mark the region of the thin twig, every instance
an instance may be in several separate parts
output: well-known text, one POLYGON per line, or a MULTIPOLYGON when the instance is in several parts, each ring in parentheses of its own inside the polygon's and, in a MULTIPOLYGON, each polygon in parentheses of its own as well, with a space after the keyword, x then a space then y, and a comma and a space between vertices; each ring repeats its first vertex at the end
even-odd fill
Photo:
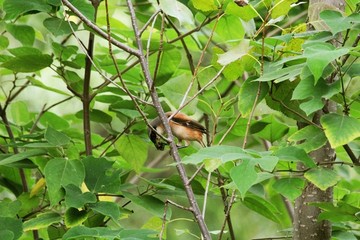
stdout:
POLYGON ((112 139, 111 143, 104 149, 100 155, 100 157, 104 156, 106 152, 110 149, 110 147, 114 145, 116 141, 128 131, 135 123, 135 119, 133 119, 129 124, 127 124, 126 128, 125 126, 122 132, 115 137, 117 138, 112 139))
POLYGON ((202 163, 197 169, 194 173, 188 180, 187 185, 189 185, 201 170, 204 166, 206 164, 202 163))
POLYGON ((355 166, 360 166, 360 159, 355 156, 355 155, 351 149, 348 144, 344 144, 346 145, 343 145, 343 147, 348 155, 355 166))
MULTIPOLYGON (((163 42, 164 32, 164 16, 162 16, 161 26, 160 37, 159 47, 155 65, 153 78, 154 82, 156 82, 158 71, 160 67, 161 60, 163 52, 163 48, 164 40, 163 42)), ((148 46, 150 46, 151 36, 150 34, 148 41, 148 46)), ((148 47, 147 54, 147 58, 149 62, 149 49, 148 47)), ((151 88, 152 91, 155 86, 155 83, 151 88)), ((154 25, 155 23, 156 18, 153 22, 154 25)), ((152 25, 152 29, 154 28, 152 25)))
MULTIPOLYGON (((0 105, 0 116, 4 124, 6 130, 8 134, 10 140, 13 144, 13 150, 14 154, 15 154, 19 153, 18 149, 16 146, 15 136, 14 135, 9 123, 5 109, 0 105)), ((19 170, 20 180, 21 178, 22 188, 23 192, 27 192, 29 191, 25 174, 24 169, 20 168, 19 170)))
POLYGON ((166 221, 167 212, 169 204, 170 204, 178 208, 183 210, 192 212, 193 210, 190 208, 185 207, 172 201, 168 199, 167 199, 164 204, 164 211, 162 225, 161 230, 159 234, 159 239, 162 240, 163 238, 163 234, 165 229, 166 221))
POLYGON ((136 109, 140 114, 147 125, 152 127, 147 118, 145 113, 144 113, 136 99, 127 87, 125 82, 122 77, 120 70, 115 57, 113 53, 112 46, 110 42, 111 31, 109 14, 108 13, 108 0, 106 0, 105 3, 106 10, 107 14, 106 15, 107 25, 107 29, 109 48, 109 53, 111 57, 119 79, 122 86, 122 88, 130 98, 134 104, 136 109))
POLYGON ((192 33, 200 31, 202 28, 204 26, 210 23, 214 20, 218 18, 218 15, 222 16, 225 13, 221 12, 220 13, 212 17, 209 17, 204 20, 200 25, 184 34, 179 36, 178 37, 173 39, 167 42, 169 43, 173 43, 177 41, 182 38, 186 38, 184 37, 191 35, 192 33))
MULTIPOLYGON (((228 202, 227 197, 228 199, 228 194, 225 190, 223 186, 224 186, 224 180, 219 170, 217 169, 216 171, 218 175, 217 179, 218 181, 218 186, 220 190, 221 195, 224 206, 224 213, 226 216, 226 221, 223 222, 223 227, 221 228, 225 228, 225 224, 227 223, 230 236, 230 239, 232 240, 236 240, 231 218, 230 214, 226 214, 226 213, 228 209, 228 202)), ((224 232, 225 231, 220 231, 218 238, 219 239, 221 239, 224 232)))
POLYGON ((148 20, 139 32, 141 37, 142 34, 150 24, 152 21, 153 23, 153 21, 161 11, 161 9, 158 9, 148 20))
POLYGON ((10 90, 10 92, 9 96, 6 100, 4 107, 5 111, 7 107, 24 89, 29 85, 30 81, 29 80, 24 83, 15 93, 13 93, 13 89, 14 91, 16 87, 15 83, 16 79, 14 82, 14 88, 10 90))
POLYGON ((224 134, 220 140, 218 144, 221 145, 224 140, 226 137, 232 130, 240 118, 241 118, 242 114, 240 112, 235 119, 227 130, 224 134))
POLYGON ((202 51, 193 75, 189 85, 187 89, 184 94, 183 98, 180 104, 179 105, 179 109, 184 107, 185 102, 190 91, 196 78, 200 67, 203 61, 206 51, 207 50, 209 45, 211 42, 212 37, 214 33, 220 18, 222 16, 219 11, 215 23, 212 29, 211 33, 207 42, 205 45, 204 49, 202 51))
POLYGON ((203 206, 202 215, 204 219, 205 217, 205 216, 207 205, 208 193, 210 184, 211 176, 211 172, 209 171, 206 183, 206 186, 204 196, 203 206))
MULTIPOLYGON (((193 59, 190 51, 184 39, 185 38, 180 38, 181 43, 186 54, 187 59, 188 59, 190 70, 192 74, 193 76, 195 72, 195 69, 193 59)), ((179 37, 181 36, 181 32, 179 31, 175 25, 167 15, 166 17, 169 22, 170 26, 174 29, 178 36, 179 37)))
MULTIPOLYGON (((68 1, 70 0, 62 0, 62 3, 65 5, 77 16, 89 27, 106 40, 108 37, 107 33, 105 32, 101 29, 95 24, 93 23, 87 18, 75 7, 68 1)), ((127 52, 132 55, 139 57, 141 54, 142 53, 122 43, 111 37, 110 38, 110 42, 114 45, 127 52)))
POLYGON ((31 134, 35 129, 42 116, 52 108, 71 99, 74 97, 72 96, 69 97, 64 99, 58 102, 53 104, 50 106, 46 108, 46 104, 45 104, 35 120, 29 132, 31 134))
POLYGON ((185 107, 189 104, 195 99, 203 92, 212 84, 219 78, 226 66, 223 66, 213 78, 203 87, 193 96, 186 102, 175 111, 173 113, 169 118, 170 119, 174 116, 185 107))

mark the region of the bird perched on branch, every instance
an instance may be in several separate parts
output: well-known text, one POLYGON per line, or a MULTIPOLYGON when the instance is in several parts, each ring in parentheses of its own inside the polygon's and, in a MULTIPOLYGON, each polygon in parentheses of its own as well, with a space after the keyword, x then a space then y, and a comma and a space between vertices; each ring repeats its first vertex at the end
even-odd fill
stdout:
MULTIPOLYGON (((188 116, 184 114, 179 112, 172 117, 169 122, 170 127, 173 134, 181 143, 183 139, 187 145, 178 147, 187 147, 190 143, 190 141, 196 141, 200 143, 204 148, 205 145, 202 139, 203 135, 207 133, 206 128, 198 122, 192 119, 188 116)), ((150 140, 154 143, 155 147, 159 150, 164 150, 164 148, 168 143, 159 136, 166 133, 163 125, 159 117, 157 117, 149 123, 156 131, 156 133, 153 129, 149 128, 148 132, 150 140)), ((165 114, 168 119, 173 113, 171 112, 166 112, 165 114)))

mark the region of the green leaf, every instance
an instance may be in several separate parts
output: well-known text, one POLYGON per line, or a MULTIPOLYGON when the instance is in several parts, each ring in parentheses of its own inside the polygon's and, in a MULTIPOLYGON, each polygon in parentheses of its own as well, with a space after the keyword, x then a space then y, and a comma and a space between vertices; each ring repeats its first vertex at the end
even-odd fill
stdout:
POLYGON ((340 176, 332 169, 317 167, 319 168, 315 168, 311 169, 304 174, 304 177, 309 181, 319 188, 323 191, 324 191, 328 188, 333 186, 340 180, 340 176))
POLYGON ((116 222, 120 217, 120 212, 118 204, 114 202, 110 202, 103 201, 99 202, 87 205, 92 209, 92 210, 103 215, 108 216, 114 221, 116 222))
POLYGON ((9 42, 8 38, 2 35, 0 37, 0 50, 3 50, 7 48, 9 44, 9 42))
MULTIPOLYGON (((146 195, 140 196, 136 196, 132 194, 127 192, 123 192, 124 196, 129 199, 131 200, 131 202, 143 208, 152 214, 158 217, 163 218, 164 213, 164 209, 165 203, 160 200, 159 199, 152 196, 146 195)), ((166 216, 168 220, 171 219, 171 208, 169 208, 168 207, 166 216)))
MULTIPOLYGON (((159 217, 154 216, 150 218, 149 218, 143 226, 142 224, 142 229, 150 229, 154 231, 160 232, 162 230, 163 226, 163 218, 159 218, 159 217)), ((166 231, 164 231, 163 238, 166 239, 166 231)), ((125 229, 122 233, 122 236, 124 236, 124 231, 126 231, 125 229)), ((156 234, 157 236, 159 235, 157 234, 156 234)))
POLYGON ((78 27, 79 26, 74 23, 69 21, 65 21, 62 19, 61 19, 53 17, 52 18, 48 18, 44 20, 43 25, 55 36, 65 35, 68 34, 72 33, 73 30, 76 31, 78 27), (71 28, 70 26, 71 23, 71 28))
POLYGON ((18 101, 11 104, 10 107, 11 120, 19 125, 23 126, 27 124, 32 121, 32 117, 28 109, 28 106, 26 102, 22 101, 18 101))
POLYGON ((48 4, 55 6, 61 6, 62 4, 61 0, 46 0, 48 4))
POLYGON ((294 201, 296 198, 300 196, 305 185, 305 181, 303 179, 299 178, 283 178, 276 180, 276 181, 272 186, 276 192, 277 192, 281 194, 285 197, 292 201, 294 201))
POLYGON ((16 39, 26 46, 32 46, 35 40, 35 29, 28 25, 23 25, 7 24, 6 27, 7 31, 16 39))
POLYGON ((13 240, 14 238, 14 233, 12 231, 5 229, 7 230, 0 230, 0 239, 5 240, 13 240))
POLYGON ((12 58, 0 65, 3 67, 11 70, 15 72, 35 72, 45 68, 51 65, 52 61, 53 61, 51 56, 46 54, 38 55, 40 54, 31 54, 27 55, 24 55, 12 58))
POLYGON ((325 10, 320 13, 320 17, 327 25, 330 29, 331 33, 334 35, 345 30, 350 29, 357 24, 360 23, 360 14, 358 13, 354 13, 349 16, 344 16, 339 11, 325 10))
POLYGON ((353 193, 346 194, 343 200, 345 201, 343 202, 345 202, 351 206, 355 207, 360 209, 360 192, 351 192, 353 193))
POLYGON ((71 184, 64 187, 66 192, 65 197, 65 203, 67 207, 80 208, 84 207, 85 204, 90 203, 95 203, 97 200, 96 195, 90 192, 86 192, 82 193, 81 189, 78 187, 72 184, 71 184))
POLYGON ((360 120, 347 116, 335 114, 336 113, 325 114, 321 119, 321 123, 324 129, 326 137, 327 137, 332 147, 335 148, 347 144, 356 138, 360 137, 360 120))
POLYGON ((302 69, 305 65, 303 64, 298 64, 281 68, 280 69, 278 65, 277 67, 275 66, 279 64, 277 62, 276 64, 272 64, 268 67, 271 68, 275 68, 275 69, 267 71, 260 77, 255 81, 263 81, 261 82, 269 81, 273 81, 276 83, 282 82, 288 80, 292 81, 301 73, 302 69))
MULTIPOLYGON (((245 31, 243 23, 241 21, 240 22, 238 17, 224 14, 219 20, 216 27, 214 37, 216 36, 216 41, 223 42, 230 42, 232 41, 237 42, 242 41, 245 35, 245 31), (236 29, 236 31, 233 30, 236 29)), ((228 60, 230 59, 237 58, 236 56, 230 57, 232 56, 228 56, 228 60)), ((243 40, 245 42, 243 43, 246 47, 246 40, 243 40)), ((239 49, 240 53, 243 54, 243 53, 244 52, 239 49)))
POLYGON ((281 139, 284 135, 288 133, 289 129, 289 127, 283 123, 279 121, 278 120, 276 116, 272 115, 268 115, 260 121, 253 124, 250 129, 252 134, 253 134, 267 140, 271 142, 275 142, 277 140, 281 139), (257 132, 256 132, 252 130, 256 129, 259 124, 264 126, 261 130, 257 132))
POLYGON ((323 146, 327 141, 327 139, 323 131, 319 128, 312 125, 309 125, 299 130, 293 134, 288 138, 288 141, 296 143, 298 142, 300 143, 296 145, 298 146, 296 147, 304 149, 307 153, 317 149, 323 146))
POLYGON ((37 54, 41 55, 42 53, 39 49, 31 47, 18 47, 16 48, 8 49, 9 52, 15 56, 19 56, 33 54, 37 54))
POLYGON ((57 131, 66 129, 70 127, 69 123, 62 117, 59 116, 54 113, 47 111, 41 117, 39 122, 44 126, 46 127, 48 126, 52 128, 57 131))
POLYGON ((92 21, 94 20, 94 16, 95 12, 94 8, 90 2, 86 0, 71 0, 71 4, 75 7, 84 15, 89 19, 92 21))
POLYGON ((62 95, 69 96, 71 96, 66 92, 62 91, 56 88, 54 88, 47 86, 41 81, 34 78, 30 76, 28 76, 27 79, 30 80, 32 86, 35 86, 49 91, 57 93, 62 95))
POLYGON ((188 24, 192 25, 194 24, 194 20, 193 15, 189 8, 185 5, 179 1, 175 0, 160 0, 160 7, 164 12, 164 13, 168 15, 176 18, 180 23, 180 25, 188 24))
POLYGON ((223 66, 227 65, 235 61, 240 59, 244 56, 248 54, 248 52, 253 48, 250 46, 250 42, 247 40, 242 40, 237 46, 233 48, 222 54, 218 54, 218 63, 223 66))
POLYGON ((5 19, 8 20, 14 19, 23 14, 32 11, 39 11, 48 12, 52 10, 51 6, 47 4, 45 0, 33 0, 29 1, 17 0, 4 0, 3 7, 4 11, 6 12, 5 19))
POLYGON ((251 81, 254 79, 248 77, 242 85, 240 89, 239 95, 239 99, 238 104, 239 110, 242 114, 243 117, 246 117, 251 112, 255 102, 258 91, 260 93, 257 99, 257 101, 256 105, 268 94, 269 88, 267 83, 255 82, 251 81))
POLYGON ((23 225, 21 219, 16 218, 4 217, 0 217, 0 234, 2 233, 4 237, 4 233, 5 235, 6 236, 14 236, 10 239, 12 240, 15 240, 20 238, 22 236, 23 230, 23 225))
POLYGON ((94 239, 94 238, 99 239, 119 239, 119 234, 121 230, 112 230, 107 227, 102 227, 90 228, 83 226, 77 226, 70 228, 63 236, 62 240, 75 239, 85 239, 89 238, 94 239))
MULTIPOLYGON (((275 156, 270 156, 270 152, 263 152, 261 155, 250 160, 252 161, 256 164, 254 165, 259 165, 263 170, 271 172, 272 171, 273 171, 277 164, 279 160, 279 158, 275 156)), ((259 179, 259 173, 258 175, 258 181, 259 179)))
POLYGON ((229 161, 237 160, 245 158, 249 158, 251 157, 246 151, 239 147, 222 145, 217 145, 219 146, 214 146, 206 148, 202 148, 197 152, 193 154, 184 157, 182 161, 185 164, 198 164, 203 162, 204 160, 209 159, 219 159, 224 163, 228 162, 229 161))
POLYGON ((358 240, 354 234, 355 233, 347 232, 337 231, 333 231, 332 234, 332 239, 335 240, 358 240))
POLYGON ((0 161, 0 166, 7 165, 17 162, 22 160, 27 159, 30 157, 42 155, 46 153, 46 151, 42 149, 30 149, 30 150, 12 155, 0 161))
MULTIPOLYGON (((245 71, 250 71, 255 68, 254 67, 254 66, 257 62, 249 55, 251 54, 247 54, 242 57, 241 58, 230 63, 224 68, 222 73, 224 77, 223 79, 229 81, 234 81, 238 79, 244 72, 245 71)), ((213 50, 213 57, 211 62, 216 70, 218 70, 222 69, 222 67, 218 62, 219 56, 224 53, 224 50, 220 48, 216 47, 215 47, 211 50, 213 50)), ((209 78, 210 77, 206 77, 207 82, 209 78)))
POLYGON ((64 221, 66 226, 69 228, 80 225, 81 224, 86 220, 88 216, 88 212, 85 210, 79 210, 75 208, 69 208, 65 213, 64 221))
POLYGON ((214 0, 193 0, 191 1, 195 8, 201 11, 205 12, 210 11, 214 11, 218 9, 218 8, 215 3, 214 0))
POLYGON ((337 81, 332 84, 328 84, 324 79, 320 79, 315 85, 314 83, 314 79, 311 73, 309 72, 309 76, 304 79, 302 79, 296 87, 294 91, 293 90, 292 100, 305 100, 300 105, 300 107, 306 114, 308 116, 314 112, 323 108, 325 100, 329 99, 340 91, 340 81, 337 81))
POLYGON ((114 163, 109 161, 104 158, 97 158, 90 156, 82 160, 85 167, 86 175, 85 179, 85 183, 88 189, 92 192, 99 193, 99 192, 104 193, 118 193, 121 185, 119 171, 111 171, 114 163))
POLYGON ((73 239, 88 239, 88 238, 92 239, 96 238, 97 239, 107 239, 111 240, 115 239, 128 240, 155 240, 159 238, 155 235, 159 233, 152 230, 142 229, 126 230, 128 229, 120 230, 112 230, 107 227, 99 227, 91 228, 83 226, 77 226, 68 230, 64 235, 62 239, 64 240, 73 239))
MULTIPOLYGON (((112 117, 108 114, 100 110, 96 109, 92 109, 90 112, 90 120, 94 122, 103 123, 111 123, 112 119, 112 117)), ((80 119, 83 119, 83 109, 75 114, 76 117, 80 119)))
POLYGON ((70 139, 67 135, 56 130, 50 127, 49 126, 46 130, 45 134, 44 136, 47 141, 51 144, 55 146, 64 146, 70 143, 70 139))
POLYGON ((176 187, 171 184, 169 184, 163 183, 162 180, 155 179, 153 180, 149 180, 145 178, 140 177, 142 180, 150 185, 151 185, 157 188, 157 189, 161 189, 174 190, 172 191, 176 190, 176 187), (160 180, 161 182, 159 182, 160 180))
POLYGON ((280 160, 289 161, 293 161, 298 162, 298 161, 302 162, 308 167, 315 167, 316 165, 314 162, 314 160, 308 156, 308 155, 304 150, 293 146, 288 146, 290 147, 284 147, 274 152, 274 155, 278 157, 279 157, 280 160))
POLYGON ((291 81, 286 81, 281 83, 272 85, 272 94, 265 97, 267 105, 274 110, 278 111, 282 114, 298 121, 303 122, 305 117, 307 120, 311 121, 313 120, 309 117, 306 118, 306 115, 299 107, 300 102, 296 100, 291 100, 294 89, 297 85, 297 81, 289 82, 291 81), (299 114, 303 116, 299 118, 299 114))
POLYGON ((246 22, 248 22, 253 19, 259 15, 253 7, 249 4, 243 7, 240 7, 232 1, 227 5, 225 12, 227 14, 233 15, 239 17, 246 22))
POLYGON ((274 19, 279 18, 279 17, 287 15, 289 11, 291 8, 291 4, 295 3, 298 1, 296 0, 277 0, 274 2, 274 6, 272 9, 271 14, 271 18, 274 19))
POLYGON ((23 227, 25 232, 26 231, 33 230, 37 230, 48 227, 49 226, 55 223, 58 223, 62 221, 62 218, 60 214, 53 212, 49 212, 45 213, 42 213, 38 214, 35 218, 31 218, 30 220, 24 222, 23 227))
POLYGON ((154 240, 159 239, 158 234, 159 232, 153 230, 145 229, 125 229, 120 232, 120 239, 123 240, 154 240))
POLYGON ((257 173, 255 170, 255 166, 254 162, 250 161, 251 160, 244 159, 238 166, 234 167, 230 170, 230 176, 231 178, 234 182, 241 195, 241 198, 244 199, 247 191, 256 183, 257 177, 257 173))
POLYGON ((218 167, 222 165, 222 161, 220 159, 216 159, 217 158, 213 159, 205 159, 204 162, 204 166, 206 170, 206 171, 211 172, 212 172, 219 168, 218 167))
POLYGON ((13 201, 7 198, 5 198, 0 201, 0 208, 1 216, 4 217, 16 217, 18 213, 21 208, 21 202, 18 200, 13 201))
POLYGON ((64 46, 56 42, 53 42, 52 45, 54 53, 56 57, 62 60, 67 60, 72 56, 77 53, 78 49, 78 46, 70 45, 68 45, 64 46))
POLYGON ((304 51, 304 55, 307 59, 306 63, 314 77, 315 85, 319 79, 322 75, 325 67, 333 61, 349 52, 349 49, 343 48, 335 48, 332 44, 321 42, 312 42, 307 44, 303 44, 304 51))
POLYGON ((17 199, 21 204, 21 208, 18 214, 18 216, 22 217, 28 215, 29 213, 33 213, 35 209, 37 209, 40 203, 40 197, 30 196, 31 194, 28 192, 24 192, 19 195, 17 199))
POLYGON ((131 118, 129 119, 134 119, 142 116, 141 115, 137 110, 135 110, 136 108, 133 102, 131 101, 126 100, 122 100, 120 101, 114 102, 109 106, 109 110, 117 113, 117 115, 121 120, 124 116, 126 119, 131 118))
POLYGON ((64 194, 62 188, 70 184, 80 187, 85 177, 84 167, 81 161, 77 160, 70 160, 58 158, 54 158, 49 161, 46 165, 44 171, 46 182, 48 189, 49 197, 51 205, 53 206, 59 202, 63 198, 64 194))
MULTIPOLYGON (((180 105, 186 91, 192 79, 192 78, 191 74, 186 73, 178 76, 174 77, 169 80, 164 84, 159 87, 161 91, 172 105, 176 106, 180 105)), ((194 86, 190 91, 188 96, 187 96, 186 100, 190 100, 190 96, 196 93, 196 89, 194 86)), ((196 103, 197 105, 197 100, 191 102, 188 106, 189 109, 195 109, 196 103)))
POLYGON ((279 210, 273 205, 269 202, 262 198, 252 194, 248 195, 243 201, 244 205, 250 209, 271 220, 277 223, 280 223, 281 215, 279 210))
POLYGON ((133 168, 136 172, 140 172, 140 171, 144 164, 147 158, 148 146, 148 145, 144 143, 143 139, 135 135, 123 135, 115 144, 115 148, 120 154, 133 168))
POLYGON ((319 203, 309 203, 322 209, 323 211, 318 217, 319 220, 329 220, 333 222, 355 222, 359 221, 357 216, 359 212, 359 208, 354 207, 343 202, 340 202, 335 206, 331 203, 317 202, 319 203))
MULTIPOLYGON (((174 74, 179 67, 181 63, 182 57, 181 52, 177 49, 171 49, 173 50, 164 51, 161 56, 160 62, 158 61, 158 57, 159 56, 155 55, 150 56, 149 64, 149 68, 152 69, 157 69, 156 79, 154 79, 155 83, 156 86, 160 86, 168 81, 174 74), (154 67, 157 66, 158 68, 154 67)), ((152 70, 152 75, 154 75, 153 71, 152 70)))

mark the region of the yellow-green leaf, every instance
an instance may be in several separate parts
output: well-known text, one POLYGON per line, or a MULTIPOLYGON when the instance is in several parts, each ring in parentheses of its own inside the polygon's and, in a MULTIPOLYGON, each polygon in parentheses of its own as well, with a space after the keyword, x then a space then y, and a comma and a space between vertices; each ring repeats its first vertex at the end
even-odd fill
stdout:
POLYGON ((321 118, 321 123, 324 129, 326 137, 327 137, 332 147, 335 148, 341 146, 350 142, 356 138, 360 137, 360 120, 347 116, 346 116, 333 113, 325 115, 321 118))

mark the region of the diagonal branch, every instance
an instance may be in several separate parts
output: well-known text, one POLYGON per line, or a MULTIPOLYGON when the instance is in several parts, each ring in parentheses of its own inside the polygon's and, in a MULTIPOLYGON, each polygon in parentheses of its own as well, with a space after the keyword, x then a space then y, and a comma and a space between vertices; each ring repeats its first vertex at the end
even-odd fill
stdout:
MULTIPOLYGON (((66 6, 78 17, 90 28, 96 32, 98 34, 105 39, 108 39, 107 33, 105 32, 95 24, 93 23, 87 18, 75 7, 68 1, 70 0, 62 0, 62 3, 66 6)), ((130 47, 122 43, 111 37, 110 37, 109 41, 114 45, 127 52, 138 57, 139 57, 141 53, 137 50, 130 47)))
POLYGON ((148 89, 150 89, 150 95, 160 119, 163 124, 166 133, 169 139, 170 147, 170 152, 176 164, 177 169, 184 185, 185 191, 190 204, 190 207, 195 218, 198 224, 202 234, 205 240, 210 240, 211 238, 209 231, 205 222, 202 216, 199 206, 197 202, 193 191, 191 185, 187 185, 188 179, 184 166, 181 162, 181 158, 178 151, 169 123, 169 121, 165 115, 164 109, 162 108, 156 88, 152 89, 153 84, 153 80, 151 76, 148 63, 144 54, 143 54, 143 47, 140 36, 140 32, 137 25, 136 20, 136 16, 134 7, 131 0, 127 0, 127 4, 129 9, 132 24, 135 35, 136 41, 139 51, 139 56, 138 56, 148 89))

